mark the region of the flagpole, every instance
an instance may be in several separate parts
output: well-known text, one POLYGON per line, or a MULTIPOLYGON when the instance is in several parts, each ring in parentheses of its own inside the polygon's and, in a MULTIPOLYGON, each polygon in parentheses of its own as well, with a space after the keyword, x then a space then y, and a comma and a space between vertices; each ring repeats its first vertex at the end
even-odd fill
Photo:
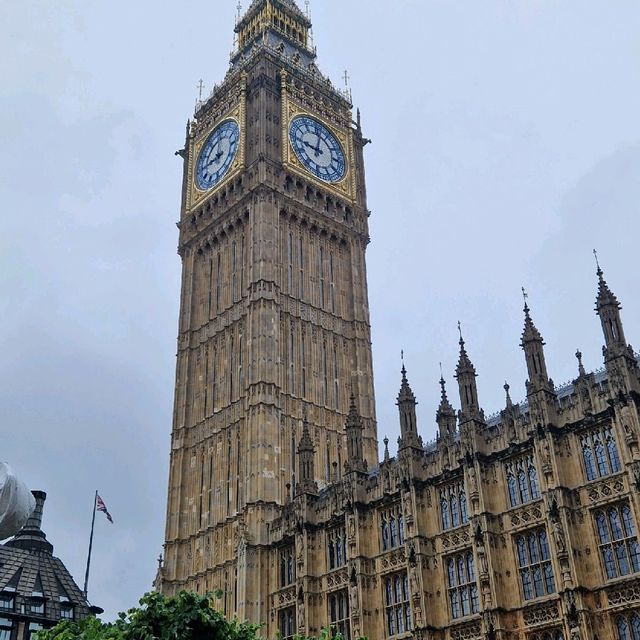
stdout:
POLYGON ((88 585, 93 542, 95 524, 96 514, 96 507, 98 495, 98 491, 96 491, 94 497, 93 506, 92 521, 90 537, 88 554, 85 577, 84 588, 84 596, 86 600, 88 593, 88 585))

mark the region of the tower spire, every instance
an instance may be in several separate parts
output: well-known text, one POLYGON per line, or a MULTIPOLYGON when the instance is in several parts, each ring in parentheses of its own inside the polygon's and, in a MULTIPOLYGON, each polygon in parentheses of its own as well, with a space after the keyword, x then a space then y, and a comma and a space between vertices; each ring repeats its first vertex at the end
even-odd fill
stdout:
POLYGON ((441 372, 440 384, 441 390, 441 401, 436 414, 436 420, 439 427, 439 433, 441 438, 448 440, 452 440, 454 437, 456 429, 456 416, 455 411, 449 401, 446 389, 446 382, 441 372))
POLYGON ((614 293, 610 289, 604 277, 604 273, 600 266, 597 254, 597 251, 593 250, 596 257, 598 284, 598 290, 596 304, 596 313, 600 317, 605 340, 605 349, 607 356, 615 356, 627 350, 627 346, 622 323, 620 311, 622 307, 614 293))
POLYGON ((461 406, 461 417, 463 422, 471 419, 480 417, 480 408, 478 402, 477 386, 476 379, 477 375, 476 370, 468 355, 465 342, 462 331, 462 325, 458 321, 458 328, 460 336, 459 344, 460 350, 459 355, 459 359, 456 370, 456 377, 459 387, 461 406))
POLYGON ((397 400, 397 405, 399 410, 400 426, 401 433, 400 442, 400 449, 411 447, 422 449, 423 444, 417 430, 417 421, 416 408, 417 402, 414 394, 408 382, 407 373, 403 358, 401 373, 401 385, 397 400))
POLYGON ((544 351, 544 347, 545 343, 541 334, 534 323, 532 319, 528 302, 528 295, 523 287, 523 293, 525 300, 524 310, 525 318, 524 328, 521 340, 521 346, 525 353, 529 379, 529 392, 534 392, 542 389, 553 390, 553 386, 549 379, 544 351))

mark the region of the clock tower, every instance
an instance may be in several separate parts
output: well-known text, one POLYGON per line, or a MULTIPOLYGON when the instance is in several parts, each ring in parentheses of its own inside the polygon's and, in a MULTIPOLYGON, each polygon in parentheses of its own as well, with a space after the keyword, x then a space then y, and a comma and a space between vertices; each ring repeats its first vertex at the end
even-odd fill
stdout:
POLYGON ((310 37, 311 22, 292 0, 255 0, 236 26, 237 45, 226 77, 198 107, 188 126, 183 156, 184 169, 179 248, 183 266, 164 567, 161 582, 163 592, 223 590, 225 613, 261 622, 267 618, 268 544, 270 525, 303 487, 321 489, 342 478, 349 468, 345 425, 355 406, 361 420, 363 468, 376 466, 378 456, 365 254, 369 240, 363 153, 366 142, 347 94, 336 89, 319 70, 310 37), (312 469, 314 478, 303 477, 299 451, 302 443, 312 460, 304 465, 305 475, 312 469))

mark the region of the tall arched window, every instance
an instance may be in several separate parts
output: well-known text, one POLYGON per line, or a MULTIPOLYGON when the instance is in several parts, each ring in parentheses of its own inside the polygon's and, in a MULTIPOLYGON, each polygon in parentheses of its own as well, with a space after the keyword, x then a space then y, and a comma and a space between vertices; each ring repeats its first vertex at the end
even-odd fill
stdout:
POLYGON ((598 430, 590 432, 581 436, 581 444, 586 474, 589 481, 616 473, 620 472, 622 469, 615 437, 611 427, 606 427, 598 430))
POLYGON ((507 463, 506 468, 507 487, 508 489, 510 506, 513 507, 540 499, 540 489, 537 471, 534 462, 533 455, 529 456, 507 463))
POLYGON ((621 615, 616 618, 616 626, 618 634, 618 640, 640 640, 640 615, 637 611, 621 615))
POLYGON ((538 529, 526 535, 521 535, 516 538, 516 545, 523 596, 526 601, 555 593, 556 589, 547 535, 545 529, 538 529))
POLYGON ((451 611, 451 617, 455 619, 480 612, 479 611, 479 600, 473 554, 468 552, 447 559, 447 572, 449 599, 451 611))
POLYGON ((626 503, 621 503, 606 510, 600 510, 595 513, 595 521, 599 539, 601 556, 607 578, 612 579, 640 572, 640 546, 637 539, 634 521, 630 505, 626 503))

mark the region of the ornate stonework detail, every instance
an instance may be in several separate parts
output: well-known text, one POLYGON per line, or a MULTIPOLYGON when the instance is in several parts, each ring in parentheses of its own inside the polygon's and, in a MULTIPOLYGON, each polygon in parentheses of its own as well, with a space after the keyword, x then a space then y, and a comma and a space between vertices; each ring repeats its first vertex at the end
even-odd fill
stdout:
POLYGON ((465 528, 455 532, 441 536, 441 542, 444 549, 451 550, 461 547, 468 546, 470 540, 469 527, 465 527, 465 528))
POLYGON ((528 526, 532 524, 535 524, 541 520, 543 516, 543 512, 539 506, 533 506, 535 507, 519 509, 510 514, 510 522, 513 527, 528 526))
POLYGON ((595 504, 606 501, 621 495, 625 492, 625 483, 620 479, 615 479, 617 480, 601 482, 594 485, 590 485, 588 491, 588 496, 590 503, 595 504))
POLYGON ((487 419, 478 396, 477 374, 462 334, 456 374, 459 398, 450 402, 443 373, 436 439, 424 445, 407 370, 403 366, 398 406, 401 438, 396 456, 385 439, 384 461, 379 462, 366 272, 369 221, 364 164, 365 140, 359 114, 320 72, 307 38, 312 25, 293 0, 255 0, 237 26, 241 44, 223 84, 199 105, 185 133, 184 176, 179 248, 183 269, 164 562, 156 586, 169 595, 180 589, 224 592, 226 614, 266 625, 264 637, 274 637, 282 620, 290 631, 318 631, 335 619, 350 626, 351 637, 439 640, 523 640, 563 626, 564 640, 585 640, 595 629, 602 640, 614 614, 640 605, 640 589, 623 566, 615 586, 607 582, 598 531, 591 511, 614 502, 628 502, 634 520, 639 512, 640 468, 640 379, 637 361, 624 341, 618 303, 599 273, 598 309, 606 336, 605 369, 588 375, 579 359, 578 379, 558 389, 548 375, 543 340, 526 305, 522 340, 529 376, 526 401, 516 405, 506 384, 506 408, 487 419), (226 153, 209 137, 229 118, 229 139, 241 146, 227 168, 208 172, 226 153), (606 424, 606 438, 584 443, 584 435, 601 429, 606 424), (330 612, 329 594, 339 594, 338 611, 330 612), (197 163, 201 151, 209 164, 197 163))
POLYGON ((631 605, 637 605, 640 601, 640 581, 639 583, 629 586, 608 589, 606 592, 608 602, 611 607, 617 607, 631 605))
POLYGON ((472 622, 453 627, 451 631, 451 640, 480 640, 482 637, 482 626, 480 622, 472 622))
POLYGON ((557 620, 560 619, 560 611, 557 603, 553 603, 549 604, 542 604, 529 607, 524 610, 523 617, 526 626, 531 626, 544 625, 557 620))

